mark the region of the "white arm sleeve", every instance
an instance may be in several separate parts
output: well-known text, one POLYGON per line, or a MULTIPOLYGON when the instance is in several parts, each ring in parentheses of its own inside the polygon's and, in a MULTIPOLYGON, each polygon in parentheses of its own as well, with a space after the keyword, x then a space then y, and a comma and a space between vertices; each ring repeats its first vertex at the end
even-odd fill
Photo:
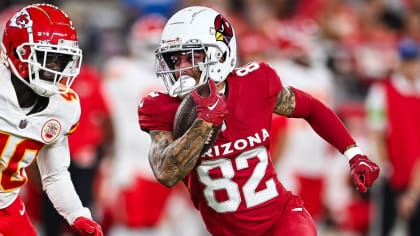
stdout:
POLYGON ((68 137, 62 139, 53 144, 44 146, 39 155, 37 161, 42 181, 43 189, 47 194, 50 200, 60 215, 64 217, 70 225, 73 223, 76 218, 82 216, 91 219, 91 215, 88 208, 83 207, 79 197, 75 190, 68 171, 68 168, 70 164, 70 156, 68 142, 68 137))

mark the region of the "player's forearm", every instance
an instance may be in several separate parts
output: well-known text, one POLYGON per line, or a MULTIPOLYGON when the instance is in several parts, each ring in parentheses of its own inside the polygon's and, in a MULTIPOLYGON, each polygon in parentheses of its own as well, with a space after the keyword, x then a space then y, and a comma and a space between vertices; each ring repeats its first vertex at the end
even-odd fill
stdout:
POLYGON ((71 225, 77 217, 82 216, 91 219, 91 215, 89 209, 83 207, 81 202, 75 190, 68 171, 65 169, 60 170, 62 171, 57 171, 56 174, 48 176, 42 179, 43 188, 47 195, 59 214, 63 216, 67 221, 71 225))
POLYGON ((72 224, 75 219, 80 216, 83 216, 87 218, 91 218, 89 209, 83 207, 81 202, 75 190, 68 171, 68 168, 70 164, 70 157, 67 136, 65 138, 53 144, 44 147, 38 157, 37 161, 44 191, 46 192, 49 198, 60 215, 61 215, 67 220, 69 224, 72 224))
POLYGON ((386 144, 384 131, 380 130, 372 130, 370 134, 371 140, 373 140, 375 145, 374 146, 376 154, 380 159, 381 162, 386 163, 390 160, 388 160, 388 155, 387 148, 386 144))
POLYGON ((414 200, 418 201, 420 197, 420 159, 418 159, 415 163, 413 168, 412 173, 407 192, 414 200))
POLYGON ((152 137, 153 142, 149 154, 149 159, 156 179, 162 184, 170 188, 187 176, 195 166, 198 160, 201 151, 210 132, 211 132, 213 125, 201 119, 197 119, 192 125, 192 127, 181 137, 174 141, 163 138, 164 134, 163 131, 151 131, 150 134, 152 137))
POLYGON ((316 133, 320 136, 325 140, 334 146, 342 153, 351 146, 355 144, 355 142, 346 128, 342 122, 333 111, 318 100, 314 98, 310 95, 306 93, 295 88, 292 87, 295 98, 296 106, 292 113, 290 117, 300 118, 304 118, 309 123, 316 133))

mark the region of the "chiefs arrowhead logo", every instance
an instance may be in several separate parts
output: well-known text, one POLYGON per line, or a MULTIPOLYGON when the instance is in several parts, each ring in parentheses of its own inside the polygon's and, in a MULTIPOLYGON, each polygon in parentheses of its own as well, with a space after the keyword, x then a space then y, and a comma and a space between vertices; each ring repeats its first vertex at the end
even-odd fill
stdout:
POLYGON ((16 13, 10 20, 10 27, 24 28, 28 28, 30 25, 30 24, 32 21, 28 11, 24 9, 19 12, 16 13))
POLYGON ((28 23, 29 23, 29 19, 28 17, 30 16, 26 15, 21 15, 16 19, 16 23, 19 25, 24 26, 28 23))

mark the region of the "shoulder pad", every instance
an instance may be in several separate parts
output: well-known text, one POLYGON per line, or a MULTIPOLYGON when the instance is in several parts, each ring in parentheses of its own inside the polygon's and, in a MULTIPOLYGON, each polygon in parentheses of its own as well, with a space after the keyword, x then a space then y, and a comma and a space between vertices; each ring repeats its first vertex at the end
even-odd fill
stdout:
POLYGON ((58 95, 60 101, 62 112, 67 114, 63 116, 71 118, 69 121, 69 126, 66 130, 66 135, 70 135, 76 131, 79 124, 80 115, 81 113, 80 100, 78 95, 74 90, 70 89, 67 93, 58 95))
POLYGON ((177 109, 179 105, 182 100, 180 98, 176 98, 172 97, 165 93, 159 92, 153 92, 143 98, 139 104, 138 109, 139 120, 140 128, 145 131, 152 130, 163 130, 172 131, 172 127, 175 114, 177 109))
POLYGON ((64 94, 60 94, 61 97, 68 102, 80 101, 79 100, 78 94, 73 90, 71 88, 67 93, 64 94))
POLYGON ((234 80, 238 80, 237 82, 242 86, 246 86, 251 89, 259 91, 261 96, 266 96, 270 98, 274 97, 282 90, 282 85, 279 77, 276 72, 269 64, 265 62, 260 61, 258 62, 251 62, 241 67, 234 70, 234 80), (265 93, 266 95, 262 94, 265 93))

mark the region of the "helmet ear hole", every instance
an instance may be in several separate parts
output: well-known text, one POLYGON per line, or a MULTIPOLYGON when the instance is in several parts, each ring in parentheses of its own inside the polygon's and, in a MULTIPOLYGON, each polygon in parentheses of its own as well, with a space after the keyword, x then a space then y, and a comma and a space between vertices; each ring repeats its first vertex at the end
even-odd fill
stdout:
POLYGON ((16 58, 20 58, 18 57, 17 48, 13 47, 11 47, 10 51, 14 52, 13 53, 13 56, 16 58))
POLYGON ((225 62, 227 54, 227 52, 225 51, 219 61, 220 62, 222 63, 225 62))
POLYGON ((25 48, 23 47, 18 48, 20 49, 15 48, 14 53, 15 53, 15 57, 18 58, 18 55, 16 54, 20 54, 21 56, 25 56, 26 52, 25 48))
POLYGON ((9 47, 9 51, 14 51, 16 50, 13 50, 12 46, 13 44, 11 41, 8 46, 9 47))
MULTIPOLYGON (((19 56, 18 49, 15 47, 14 46, 12 51, 15 59, 19 60, 19 56)), ((24 53, 20 52, 21 55, 23 56, 24 53)))

